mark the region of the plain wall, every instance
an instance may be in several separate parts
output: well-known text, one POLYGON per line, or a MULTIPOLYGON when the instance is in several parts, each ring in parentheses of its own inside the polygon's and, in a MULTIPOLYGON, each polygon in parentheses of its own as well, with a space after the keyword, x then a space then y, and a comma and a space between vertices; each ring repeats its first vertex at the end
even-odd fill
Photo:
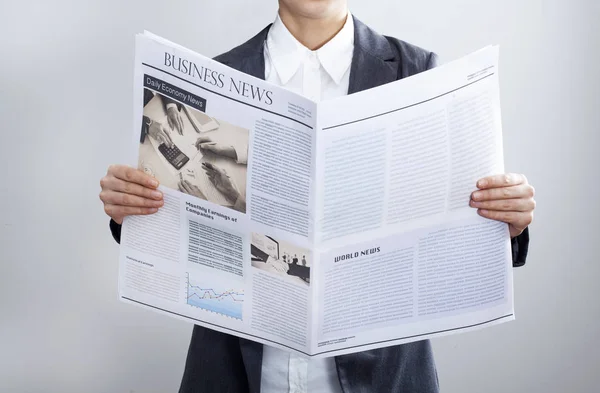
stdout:
MULTIPOLYGON (((110 163, 124 162, 131 131, 134 34, 147 29, 211 57, 249 38, 274 19, 277 1, 114 0, 0 1, 0 210, 0 392, 126 392, 176 392, 180 382, 192 325, 117 301, 117 246, 109 235, 108 222, 98 198, 100 178, 110 163)), ((380 32, 397 37, 438 52, 445 62, 490 44, 499 44, 506 170, 525 173, 536 189, 538 205, 527 266, 515 270, 516 321, 481 331, 438 339, 433 342, 442 388, 444 393, 565 392, 600 392, 600 293, 599 178, 600 160, 600 3, 596 0, 442 0, 404 1, 350 0, 353 13, 380 32)))

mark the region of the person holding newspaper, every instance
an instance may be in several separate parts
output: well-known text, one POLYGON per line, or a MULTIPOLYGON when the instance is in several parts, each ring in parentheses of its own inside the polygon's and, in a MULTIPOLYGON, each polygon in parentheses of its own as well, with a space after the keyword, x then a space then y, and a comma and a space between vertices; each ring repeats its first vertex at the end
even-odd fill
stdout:
MULTIPOLYGON (((279 12, 274 22, 246 43, 216 58, 224 64, 305 95, 316 101, 353 93, 413 75, 435 67, 438 62, 436 54, 391 37, 380 35, 348 13, 346 0, 279 0, 279 12)), ((354 393, 385 392, 438 393, 439 387, 430 341, 416 342, 325 359, 308 359, 251 341, 195 326, 189 350, 180 392, 205 392, 268 393, 283 392, 354 393)), ((499 174, 481 179, 476 183, 469 204, 483 217, 508 223, 512 240, 513 266, 522 266, 525 262, 529 243, 528 226, 532 222, 535 205, 533 188, 522 174, 499 174)), ((154 214, 164 203, 156 180, 140 171, 123 165, 111 165, 102 180, 100 197, 110 220, 110 228, 116 240, 120 240, 120 225, 125 216, 154 214)), ((234 159, 235 152, 230 148, 201 142, 199 147, 234 159)), ((287 263, 298 263, 297 257, 287 263)))

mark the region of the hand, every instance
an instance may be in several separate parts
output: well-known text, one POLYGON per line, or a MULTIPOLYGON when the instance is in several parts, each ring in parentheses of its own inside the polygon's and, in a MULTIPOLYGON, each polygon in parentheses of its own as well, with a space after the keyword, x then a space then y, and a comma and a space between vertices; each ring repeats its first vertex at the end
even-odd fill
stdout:
POLYGON ((200 189, 195 185, 191 184, 188 180, 180 180, 179 184, 178 182, 178 187, 180 191, 188 194, 205 200, 207 199, 200 189))
POLYGON ((520 235, 523 231, 533 220, 533 214, 536 204, 534 197, 534 188, 528 182, 525 176, 520 174, 505 174, 501 175, 492 176, 481 179, 477 182, 477 187, 480 191, 475 191, 471 196, 470 206, 478 209, 478 213, 482 216, 490 219, 505 222, 509 224, 510 234, 511 238, 520 235))
POLYGON ((184 124, 183 126, 183 121, 181 117, 181 115, 176 106, 169 106, 169 108, 167 108, 167 117, 168 123, 171 129, 176 129, 179 134, 183 136, 184 124))
POLYGON ((197 139, 195 143, 196 148, 212 152, 215 154, 231 158, 237 161, 237 154, 234 148, 231 146, 222 145, 212 141, 211 137, 202 136, 197 139))
POLYGON ((215 165, 205 162, 202 165, 202 166, 211 181, 215 186, 230 202, 235 204, 238 199, 241 195, 236 186, 231 179, 224 169, 222 169, 215 165))
POLYGON ((101 191, 99 196, 103 203, 106 214, 119 224, 121 224, 125 216, 132 215, 145 215, 157 212, 159 207, 164 205, 163 194, 157 190, 158 184, 157 180, 141 171, 124 165, 111 165, 108 169, 107 174, 100 181, 101 191))
POLYGON ((148 129, 148 133, 152 138, 156 140, 160 143, 163 143, 170 147, 173 147, 173 142, 170 136, 168 131, 161 122, 152 121, 148 129))

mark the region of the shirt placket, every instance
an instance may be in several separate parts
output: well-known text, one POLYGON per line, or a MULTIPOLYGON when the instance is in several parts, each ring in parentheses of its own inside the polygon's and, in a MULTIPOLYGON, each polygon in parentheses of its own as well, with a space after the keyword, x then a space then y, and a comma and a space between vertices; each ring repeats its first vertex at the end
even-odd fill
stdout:
POLYGON ((320 63, 316 52, 310 50, 306 55, 303 62, 303 95, 314 101, 320 101, 321 95, 321 86, 320 63))
POLYGON ((308 359, 304 357, 294 354, 290 354, 288 366, 289 374, 289 393, 308 393, 308 359))

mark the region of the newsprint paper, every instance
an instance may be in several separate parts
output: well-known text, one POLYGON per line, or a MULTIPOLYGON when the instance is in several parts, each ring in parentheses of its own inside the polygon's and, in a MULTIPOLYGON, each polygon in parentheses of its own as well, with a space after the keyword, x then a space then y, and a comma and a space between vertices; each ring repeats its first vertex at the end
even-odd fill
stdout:
POLYGON ((134 102, 135 118, 131 163, 159 180, 166 204, 155 215, 125 218, 120 249, 119 298, 212 329, 314 357, 329 357, 481 328, 513 319, 513 288, 508 225, 482 218, 468 204, 478 178, 504 172, 498 81, 498 48, 492 46, 438 68, 372 89, 319 103, 233 69, 146 32, 136 38, 134 102))

